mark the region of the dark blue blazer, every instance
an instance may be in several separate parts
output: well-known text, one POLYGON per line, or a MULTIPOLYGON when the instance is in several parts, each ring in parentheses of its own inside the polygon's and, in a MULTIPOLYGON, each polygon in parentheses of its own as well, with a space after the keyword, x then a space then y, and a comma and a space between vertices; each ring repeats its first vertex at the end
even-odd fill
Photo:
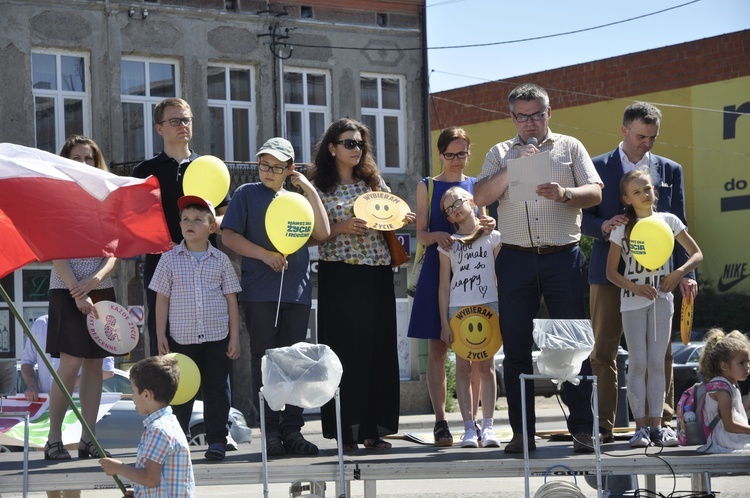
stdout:
MULTIPOLYGON (((610 284, 606 276, 606 265, 610 244, 608 234, 603 234, 601 230, 602 224, 616 215, 624 213, 624 204, 621 199, 619 185, 623 170, 619 146, 614 151, 594 157, 593 162, 604 185, 601 204, 583 210, 582 233, 595 238, 589 262, 589 284, 610 284)), ((672 213, 687 225, 685 215, 683 174, 681 165, 667 158, 650 154, 650 170, 653 183, 658 193, 657 211, 672 213)), ((676 266, 681 266, 688 258, 687 252, 676 242, 673 255, 676 266)), ((695 279, 694 271, 685 276, 695 279)), ((622 260, 619 271, 623 270, 622 260)))

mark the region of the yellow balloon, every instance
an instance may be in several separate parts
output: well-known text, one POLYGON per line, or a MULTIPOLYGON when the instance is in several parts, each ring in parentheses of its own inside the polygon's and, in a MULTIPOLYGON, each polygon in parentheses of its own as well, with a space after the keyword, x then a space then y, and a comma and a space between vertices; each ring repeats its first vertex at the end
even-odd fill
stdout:
POLYGON ((674 245, 674 235, 668 224, 660 218, 656 216, 650 216, 637 222, 631 231, 629 247, 631 252, 638 263, 648 270, 656 270, 665 264, 669 259, 673 251, 674 245))
POLYGON ((197 393, 201 383, 201 377, 199 369, 195 362, 189 357, 180 353, 170 353, 165 356, 174 357, 177 361, 177 365, 180 371, 180 376, 177 390, 172 400, 171 405, 181 405, 193 399, 197 393))
POLYGON ((292 192, 284 192, 276 197, 270 204, 267 210, 265 218, 265 228, 271 242, 278 252, 286 256, 293 253, 305 245, 313 230, 314 218, 313 210, 306 198, 299 194, 292 192))
POLYGON ((183 190, 185 195, 193 195, 198 196, 211 202, 215 208, 225 199, 230 187, 230 174, 224 162, 215 156, 207 155, 199 157, 190 163, 186 170, 183 180, 183 190))
POLYGON ((485 305, 463 307, 455 313, 450 322, 450 326, 453 333, 453 340, 451 347, 456 355, 470 361, 481 361, 493 358, 502 345, 502 339, 498 314, 490 308, 485 305))

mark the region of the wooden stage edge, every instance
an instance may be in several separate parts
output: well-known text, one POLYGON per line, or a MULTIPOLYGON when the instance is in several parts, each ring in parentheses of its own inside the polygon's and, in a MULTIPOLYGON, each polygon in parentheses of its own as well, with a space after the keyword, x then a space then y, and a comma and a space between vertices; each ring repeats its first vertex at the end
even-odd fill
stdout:
MULTIPOLYGON (((437 448, 394 440, 394 449, 382 452, 360 450, 344 457, 346 481, 412 480, 464 478, 468 475, 480 475, 484 478, 524 478, 524 461, 522 455, 506 455, 500 449, 437 448)), ((637 474, 649 476, 662 475, 750 474, 750 457, 730 454, 710 455, 698 454, 694 448, 676 448, 633 450, 625 444, 602 445, 601 467, 603 476, 637 474)), ((116 489, 113 479, 103 473, 95 460, 44 461, 42 451, 32 451, 29 463, 29 492, 71 489, 116 489)), ((194 471, 197 486, 258 484, 264 482, 257 444, 241 445, 239 451, 229 452, 224 462, 207 462, 203 457, 203 448, 192 451, 194 471)), ((336 448, 325 448, 315 457, 286 457, 269 461, 268 475, 270 483, 291 483, 298 480, 313 481, 339 481, 339 471, 336 448)), ((571 468, 576 475, 596 475, 596 460, 594 455, 572 454, 570 444, 544 441, 532 455, 529 464, 530 476, 543 476, 553 465, 564 465, 571 468)), ((1 453, 0 458, 0 493, 20 493, 23 489, 23 453, 1 453)), ((113 451, 115 457, 132 464, 135 456, 133 449, 113 451)), ((552 474, 563 475, 568 471, 555 468, 552 474)))

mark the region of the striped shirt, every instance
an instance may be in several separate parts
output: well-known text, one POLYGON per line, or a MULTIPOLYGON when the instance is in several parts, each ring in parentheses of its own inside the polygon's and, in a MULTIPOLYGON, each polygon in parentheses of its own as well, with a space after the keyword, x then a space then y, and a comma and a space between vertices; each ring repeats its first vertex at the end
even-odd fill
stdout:
POLYGON ((225 294, 240 293, 241 288, 237 275, 228 257, 210 244, 206 253, 198 260, 187 249, 183 240, 180 244, 162 255, 149 286, 151 290, 170 298, 169 309, 169 334, 179 344, 199 344, 218 341, 227 337, 229 330, 228 303, 225 294))
MULTIPOLYGON (((499 199, 497 230, 502 233, 504 243, 525 247, 560 246, 580 241, 581 209, 541 197, 534 201, 511 203, 507 189, 499 199)), ((590 184, 603 185, 588 153, 580 141, 572 137, 553 133, 549 130, 546 137, 538 147, 541 152, 550 151, 552 181, 566 188, 590 184)), ((478 176, 479 181, 507 168, 507 160, 518 158, 524 145, 518 134, 516 137, 493 146, 487 154, 481 172, 478 176)))
POLYGON ((160 483, 157 487, 151 488, 135 483, 134 488, 134 498, 191 498, 195 496, 195 483, 188 442, 170 406, 165 406, 146 417, 143 422, 145 430, 141 437, 137 450, 136 469, 146 469, 146 460, 150 460, 162 466, 160 483))

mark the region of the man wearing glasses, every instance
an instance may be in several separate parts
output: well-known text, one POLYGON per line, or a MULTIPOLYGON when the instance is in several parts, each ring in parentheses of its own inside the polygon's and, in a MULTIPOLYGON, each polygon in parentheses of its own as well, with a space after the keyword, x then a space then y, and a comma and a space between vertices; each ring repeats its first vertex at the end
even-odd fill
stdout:
MULTIPOLYGON (((163 140, 163 150, 160 154, 137 165, 133 171, 132 176, 138 178, 146 178, 152 175, 156 176, 160 182, 162 206, 173 243, 177 245, 183 240, 179 224, 180 214, 178 207, 178 199, 183 196, 183 178, 186 170, 192 161, 200 157, 189 146, 193 133, 193 118, 190 106, 185 100, 178 98, 168 98, 158 103, 154 108, 153 119, 156 130, 163 140)), ((149 335, 150 355, 158 354, 155 317, 156 293, 148 288, 160 258, 160 254, 147 254, 143 271, 148 310, 147 323, 149 335)), ((217 226, 220 226, 223 215, 230 199, 229 193, 225 199, 216 209, 217 226)), ((213 234, 209 240, 216 246, 216 238, 213 234)))
MULTIPOLYGON (((512 120, 518 131, 514 138, 497 144, 488 153, 473 193, 478 206, 486 206, 499 199, 498 216, 498 230, 502 233, 503 247, 496 260, 501 326, 505 350, 504 371, 510 423, 514 434, 511 441, 505 448, 505 453, 523 453, 523 428, 519 374, 532 374, 533 321, 543 298, 551 319, 576 319, 585 317, 584 300, 584 255, 578 244, 580 239, 581 209, 601 203, 601 181, 587 151, 576 138, 554 133, 548 128, 551 115, 548 93, 535 84, 522 84, 510 92, 509 101, 512 120), (552 181, 536 186, 537 200, 511 203, 508 185, 508 160, 532 155, 541 152, 550 152, 552 181)), ((594 452, 592 437, 591 383, 583 381, 577 387, 566 381, 563 385, 564 398, 569 407, 568 430, 573 436, 574 452, 585 453, 594 452)), ((528 449, 534 451, 535 418, 533 382, 526 382, 528 449)), ((581 368, 581 375, 591 375, 591 366, 587 358, 581 368)))

